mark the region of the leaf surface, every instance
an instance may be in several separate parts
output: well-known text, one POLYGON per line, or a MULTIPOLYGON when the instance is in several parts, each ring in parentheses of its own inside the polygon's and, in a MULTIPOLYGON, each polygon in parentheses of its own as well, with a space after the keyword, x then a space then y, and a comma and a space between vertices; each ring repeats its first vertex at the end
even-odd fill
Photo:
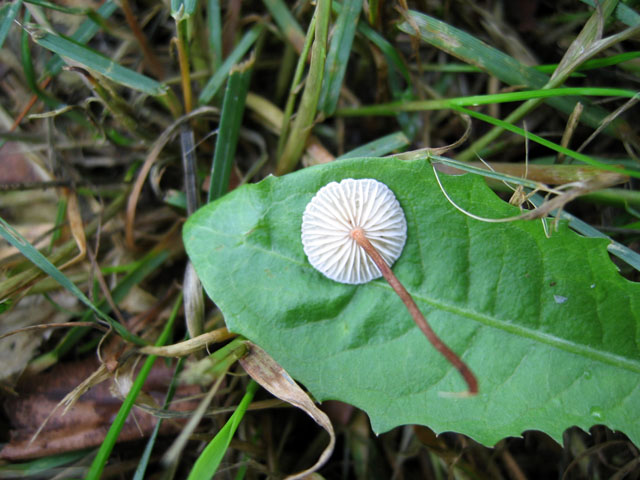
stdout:
MULTIPOLYGON (((382 432, 403 424, 424 424, 437 431, 457 431, 490 446, 505 436, 517 436, 527 429, 540 429, 558 440, 567 427, 577 425, 586 429, 599 422, 623 431, 635 442, 640 441, 640 421, 637 414, 640 403, 640 286, 621 277, 606 253, 607 240, 580 237, 563 226, 546 239, 540 220, 493 224, 473 220, 453 208, 438 189, 430 163, 423 160, 405 162, 390 159, 360 158, 334 162, 240 188, 195 212, 184 227, 184 244, 206 290, 223 313, 230 330, 240 333, 262 347, 295 378, 304 384, 318 400, 339 399, 366 410, 375 431, 382 432), (462 391, 466 388, 457 371, 428 344, 397 297, 382 278, 359 287, 332 282, 309 265, 300 242, 301 213, 316 191, 327 183, 345 178, 374 178, 390 186, 404 209, 408 230, 407 244, 393 269, 442 339, 463 358, 479 378, 480 394, 473 398, 445 398, 440 393, 462 391)), ((448 193, 462 207, 484 217, 509 217, 519 211, 497 197, 477 176, 442 177, 448 193)))

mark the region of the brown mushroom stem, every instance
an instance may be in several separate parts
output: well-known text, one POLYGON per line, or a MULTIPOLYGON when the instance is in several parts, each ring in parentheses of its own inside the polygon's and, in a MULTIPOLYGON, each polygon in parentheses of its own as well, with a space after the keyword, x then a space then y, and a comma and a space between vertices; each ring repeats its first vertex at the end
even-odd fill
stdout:
POLYGON ((351 231, 352 238, 362 247, 375 263, 384 277, 401 299, 407 308, 414 321, 429 341, 460 373, 468 385, 468 395, 474 395, 478 393, 478 383, 475 376, 467 365, 462 361, 458 355, 454 352, 441 340, 430 326, 410 294, 393 273, 385 261, 368 239, 362 228, 356 228, 351 231))

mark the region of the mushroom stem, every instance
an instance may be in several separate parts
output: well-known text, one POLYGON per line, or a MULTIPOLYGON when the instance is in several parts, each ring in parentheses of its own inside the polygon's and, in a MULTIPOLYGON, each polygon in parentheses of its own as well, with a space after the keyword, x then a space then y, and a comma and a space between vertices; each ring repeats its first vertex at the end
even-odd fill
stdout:
POLYGON ((458 355, 454 352, 441 340, 430 326, 410 294, 393 273, 385 261, 368 239, 362 228, 356 228, 351 231, 351 236, 365 251, 375 263, 386 280, 402 300, 412 317, 414 321, 429 341, 461 374, 468 386, 468 392, 465 392, 470 396, 478 393, 478 383, 475 376, 467 365, 462 361, 458 355))

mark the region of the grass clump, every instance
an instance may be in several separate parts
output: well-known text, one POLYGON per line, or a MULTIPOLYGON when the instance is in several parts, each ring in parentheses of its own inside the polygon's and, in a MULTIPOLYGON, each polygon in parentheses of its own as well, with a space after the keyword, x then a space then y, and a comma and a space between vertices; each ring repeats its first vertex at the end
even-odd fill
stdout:
MULTIPOLYGON (((14 0, 0 7, 1 76, 0 91, 0 234, 0 336, 0 350, 7 351, 1 394, 8 399, 1 420, 0 475, 166 478, 210 478, 214 464, 221 476, 258 479, 306 469, 322 456, 327 436, 303 415, 255 387, 239 363, 249 347, 226 330, 220 310, 207 299, 185 255, 179 230, 188 214, 240 185, 309 166, 356 156, 396 156, 429 160, 441 165, 491 177, 490 184, 507 200, 512 194, 500 181, 520 184, 525 196, 543 185, 560 200, 543 212, 567 218, 582 235, 610 238, 610 249, 623 275, 637 282, 640 195, 637 190, 639 137, 634 117, 640 71, 635 41, 640 25, 640 14, 621 2, 533 4, 529 13, 495 1, 481 6, 471 1, 406 3, 351 0, 289 3, 277 0, 250 3, 207 1, 138 2, 81 0, 72 4, 14 0), (46 411, 27 422, 21 412, 50 396, 54 407, 66 394, 68 424, 61 425, 46 411), (83 417, 84 411, 107 412, 98 420, 83 417), (87 402, 87 391, 99 392, 87 402)), ((491 449, 455 432, 437 436, 425 426, 406 426, 375 437, 364 412, 336 401, 322 406, 336 430, 337 450, 318 472, 327 478, 476 476, 481 478, 602 477, 637 473, 638 449, 622 434, 597 425, 590 432, 567 430, 562 447, 540 431, 505 439, 491 449)), ((546 199, 527 196, 539 205, 546 199)))

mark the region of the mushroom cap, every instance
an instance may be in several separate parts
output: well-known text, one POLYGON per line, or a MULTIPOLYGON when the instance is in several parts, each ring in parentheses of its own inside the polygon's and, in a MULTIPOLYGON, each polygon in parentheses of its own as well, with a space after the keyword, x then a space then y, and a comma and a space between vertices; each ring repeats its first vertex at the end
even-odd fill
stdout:
POLYGON ((303 248, 311 265, 327 277, 340 283, 355 284, 366 283, 383 275, 363 248, 359 246, 351 234, 354 229, 361 228, 372 245, 376 248, 390 268, 402 252, 406 239, 406 220, 402 209, 394 194, 385 184, 373 179, 344 179, 340 183, 332 182, 321 188, 307 205, 303 214, 301 231, 303 248))

